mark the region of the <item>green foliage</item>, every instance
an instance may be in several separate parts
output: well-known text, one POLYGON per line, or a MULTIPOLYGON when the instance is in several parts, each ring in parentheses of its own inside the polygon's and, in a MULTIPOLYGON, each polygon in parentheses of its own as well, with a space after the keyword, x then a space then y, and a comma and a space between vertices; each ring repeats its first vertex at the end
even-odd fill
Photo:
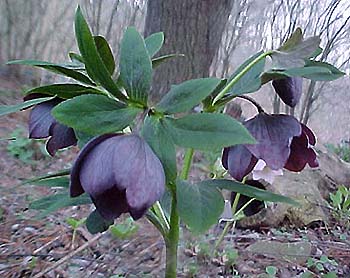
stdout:
POLYGON ((344 185, 340 185, 335 193, 330 193, 329 198, 330 196, 330 205, 332 209, 332 215, 342 224, 349 229, 350 225, 350 190, 346 187, 344 185))
POLYGON ((20 111, 20 110, 25 109, 40 103, 53 99, 53 97, 44 97, 42 98, 34 99, 26 101, 22 103, 13 105, 1 105, 0 108, 0 116, 2 116, 20 111))
POLYGON ((333 266, 334 267, 338 266, 338 264, 335 260, 329 259, 327 256, 323 255, 319 258, 321 259, 309 258, 307 261, 307 268, 312 271, 307 271, 302 274, 302 278, 314 278, 318 277, 325 278, 336 278, 338 277, 336 273, 332 271, 327 270, 329 266, 333 266), (319 276, 316 275, 319 274, 319 276))
POLYGON ((121 223, 115 224, 110 226, 109 229, 110 233, 115 237, 123 240, 131 237, 136 234, 139 228, 139 227, 134 220, 130 217, 128 217, 121 223))
POLYGON ((97 210, 92 211, 86 220, 86 226, 88 230, 91 234, 94 234, 106 231, 112 225, 114 221, 104 219, 97 210))
POLYGON ((350 162, 350 143, 345 141, 340 142, 342 143, 336 145, 332 144, 326 144, 326 146, 329 150, 333 152, 339 157, 343 160, 347 162, 350 162))
POLYGON ((105 96, 99 95, 82 95, 61 103, 56 106, 51 112, 58 121, 68 126, 72 127, 76 130, 84 132, 88 134, 95 135, 120 131, 129 125, 140 111, 140 109, 135 107, 127 106, 121 103, 115 101, 105 96))
POLYGON ((165 125, 169 133, 172 137, 176 145, 188 148, 191 148, 203 150, 209 150, 240 144, 250 144, 255 143, 254 139, 245 128, 243 125, 229 116, 224 114, 204 113, 199 114, 191 114, 178 119, 164 118, 165 125))
POLYGON ((177 207, 181 218, 189 227, 193 233, 202 233, 206 231, 217 222, 224 208, 224 201, 220 191, 213 187, 200 184, 190 184, 184 181, 177 181, 177 192, 178 200, 177 207))
POLYGON ((21 128, 16 128, 10 135, 10 137, 14 139, 9 141, 7 146, 7 150, 11 155, 25 163, 30 164, 34 163, 33 162, 33 157, 34 151, 32 147, 33 147, 33 141, 23 136, 24 130, 21 128))
POLYGON ((146 105, 149 91, 151 86, 152 76, 152 64, 150 56, 146 47, 144 39, 140 35, 134 27, 129 27, 125 33, 121 43, 120 56, 120 77, 126 91, 131 100, 146 105))
POLYGON ((276 276, 278 269, 274 266, 267 266, 265 270, 267 275, 267 278, 276 278, 276 276))
POLYGON ((161 48, 164 42, 164 34, 163 32, 160 32, 152 34, 145 39, 145 45, 147 50, 150 57, 153 57, 161 48))

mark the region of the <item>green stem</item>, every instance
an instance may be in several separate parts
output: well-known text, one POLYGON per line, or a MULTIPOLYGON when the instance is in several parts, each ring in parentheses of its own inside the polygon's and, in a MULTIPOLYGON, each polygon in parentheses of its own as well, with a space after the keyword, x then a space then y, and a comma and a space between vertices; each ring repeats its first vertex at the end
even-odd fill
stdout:
POLYGON ((167 217, 166 217, 164 212, 158 200, 153 206, 154 211, 155 213, 158 217, 160 221, 167 231, 171 228, 170 227, 167 217))
MULTIPOLYGON (((177 207, 176 184, 171 188, 172 194, 172 200, 170 220, 170 228, 168 233, 165 237, 166 251, 166 261, 165 278, 176 278, 177 272, 177 256, 179 237, 179 231, 180 221, 177 209, 177 207)), ((188 177, 194 152, 194 149, 188 149, 185 154, 183 168, 181 173, 180 178, 186 180, 188 177)))
POLYGON ((268 52, 265 52, 260 55, 252 61, 238 74, 225 86, 221 92, 217 95, 213 101, 212 105, 216 105, 214 104, 219 101, 223 96, 229 92, 229 91, 233 86, 235 84, 249 71, 252 67, 267 56, 271 55, 274 52, 270 51, 266 51, 268 52))

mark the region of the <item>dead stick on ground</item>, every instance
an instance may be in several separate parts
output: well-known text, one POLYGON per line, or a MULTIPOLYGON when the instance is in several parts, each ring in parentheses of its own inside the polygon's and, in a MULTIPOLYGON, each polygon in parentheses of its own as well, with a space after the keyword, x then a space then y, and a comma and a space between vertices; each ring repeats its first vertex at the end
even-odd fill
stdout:
POLYGON ((88 241, 72 252, 68 254, 64 257, 55 263, 50 267, 40 272, 34 276, 32 277, 35 278, 41 278, 47 273, 53 270, 71 258, 80 252, 88 247, 99 239, 100 239, 103 234, 101 233, 95 236, 88 241))

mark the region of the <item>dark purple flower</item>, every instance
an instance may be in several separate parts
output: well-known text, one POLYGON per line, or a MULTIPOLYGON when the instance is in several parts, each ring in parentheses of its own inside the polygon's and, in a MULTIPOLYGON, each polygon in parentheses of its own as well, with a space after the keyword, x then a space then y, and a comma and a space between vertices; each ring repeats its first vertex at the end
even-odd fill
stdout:
POLYGON ((300 124, 293 116, 278 114, 269 115, 265 113, 259 113, 258 115, 244 123, 245 126, 256 140, 258 144, 252 145, 237 145, 224 149, 222 159, 222 165, 227 169, 231 176, 237 180, 242 181, 243 177, 252 171, 259 159, 262 159, 268 167, 274 170, 285 168, 292 171, 301 171, 307 163, 312 167, 317 167, 316 153, 309 146, 309 144, 314 145, 316 141, 314 135, 311 130, 304 125, 300 124))
POLYGON ((276 92, 285 104, 291 107, 295 107, 296 105, 299 101, 301 97, 302 91, 302 78, 300 77, 288 77, 281 79, 273 80, 272 84, 276 92))
POLYGON ((315 136, 311 130, 305 125, 301 123, 302 129, 302 134, 298 137, 294 137, 291 144, 291 153, 284 168, 291 171, 296 172, 303 170, 307 163, 310 167, 314 168, 319 166, 316 155, 315 151, 310 147, 316 145, 316 140, 315 136))
POLYGON ((57 122, 55 118, 51 114, 51 110, 58 104, 63 100, 56 98, 51 100, 38 104, 32 109, 29 118, 29 138, 40 139, 49 137, 51 138, 47 141, 46 148, 48 152, 53 157, 57 151, 57 150, 71 146, 76 144, 77 142, 73 129, 63 125, 57 122))
POLYGON ((118 217, 123 213, 129 212, 135 220, 141 218, 152 205, 163 196, 165 188, 165 176, 163 167, 159 159, 153 152, 147 143, 140 137, 136 135, 107 134, 95 138, 88 142, 80 152, 73 166, 71 174, 70 193, 71 197, 76 197, 85 192, 90 195, 99 213, 106 219, 114 219, 118 217))

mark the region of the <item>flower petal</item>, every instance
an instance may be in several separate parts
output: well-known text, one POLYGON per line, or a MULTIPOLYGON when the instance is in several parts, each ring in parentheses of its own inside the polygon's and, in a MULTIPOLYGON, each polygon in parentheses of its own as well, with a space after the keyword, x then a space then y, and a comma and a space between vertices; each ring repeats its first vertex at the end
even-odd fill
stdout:
POLYGON ((55 99, 48 101, 37 105, 32 109, 29 118, 29 138, 39 139, 40 138, 45 138, 49 136, 50 134, 49 133, 51 125, 56 122, 54 118, 51 114, 51 109, 52 111, 53 107, 59 103, 59 100, 55 99))
POLYGON ((290 154, 290 145, 292 138, 301 134, 301 125, 293 116, 278 114, 269 115, 264 113, 261 113, 244 123, 245 127, 249 130, 258 143, 254 145, 246 145, 247 149, 258 159, 263 159, 271 169, 276 170, 283 168, 290 154))
POLYGON ((309 144, 314 146, 316 143, 316 138, 314 134, 311 129, 309 129, 306 125, 302 124, 301 123, 302 128, 302 132, 307 136, 309 144))
POLYGON ((300 77, 289 77, 281 79, 273 80, 272 84, 276 92, 280 97, 284 103, 291 107, 295 107, 296 105, 299 101, 301 97, 302 91, 302 78, 300 77))
POLYGON ((153 152, 146 142, 140 137, 135 135, 121 136, 113 164, 113 168, 115 180, 119 188, 126 188, 126 195, 130 213, 134 219, 140 218, 154 202, 160 199, 164 192, 165 188, 165 176, 162 164, 158 158, 153 152))
POLYGON ((77 139, 75 136, 74 130, 73 129, 56 122, 55 123, 51 125, 50 132, 51 137, 48 141, 46 145, 46 148, 48 152, 51 156, 54 156, 57 151, 57 150, 71 146, 76 144, 77 143, 77 139))
POLYGON ((120 191, 116 186, 112 186, 111 188, 105 191, 101 194, 96 196, 90 196, 96 208, 103 218, 107 220, 111 220, 117 218, 123 213, 128 212, 128 206, 126 201, 125 190, 120 191))
POLYGON ((239 181, 242 181, 245 176, 252 171, 252 170, 257 162, 257 160, 249 151, 245 146, 241 145, 238 145, 227 148, 227 168, 225 169, 228 169, 230 175, 235 179, 239 181))
MULTIPOLYGON (((73 165, 71 173, 70 184, 70 193, 71 197, 76 197, 80 195, 85 192, 82 186, 80 179, 80 173, 82 166, 86 160, 87 155, 97 146, 106 139, 119 135, 120 134, 106 134, 101 136, 97 137, 94 138, 87 143, 79 153, 79 154, 76 160, 73 165)), ((112 186, 114 183, 113 181, 112 186)))

